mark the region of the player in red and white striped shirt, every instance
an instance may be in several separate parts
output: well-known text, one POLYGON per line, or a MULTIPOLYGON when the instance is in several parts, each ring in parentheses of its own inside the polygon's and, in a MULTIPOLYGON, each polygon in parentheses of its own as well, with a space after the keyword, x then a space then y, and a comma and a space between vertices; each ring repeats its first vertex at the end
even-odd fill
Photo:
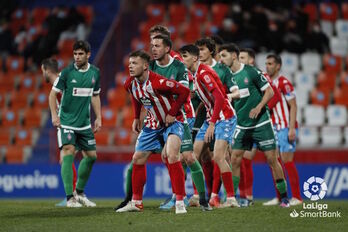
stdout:
POLYGON ((277 134, 278 146, 283 163, 288 174, 292 194, 292 198, 290 201, 290 205, 295 205, 302 204, 302 200, 300 192, 299 181, 299 176, 294 161, 294 153, 296 149, 296 141, 298 126, 296 119, 297 108, 296 97, 293 86, 287 78, 279 74, 282 64, 281 57, 274 54, 267 55, 266 66, 267 72, 281 93, 281 99, 273 109, 272 119, 276 134, 277 134))
POLYGON ((235 198, 234 193, 231 170, 225 158, 228 147, 235 123, 234 111, 224 90, 224 88, 216 72, 206 65, 199 62, 199 50, 197 46, 193 45, 186 45, 179 50, 186 66, 194 75, 195 90, 204 104, 207 112, 206 120, 200 129, 196 137, 194 145, 194 153, 198 159, 200 155, 201 155, 204 147, 215 138, 214 151, 214 161, 218 164, 223 182, 227 193, 227 200, 221 207, 239 206, 235 198))
POLYGON ((183 197, 185 196, 185 183, 184 171, 181 164, 179 156, 180 149, 183 132, 183 127, 184 115, 180 110, 190 93, 190 90, 178 82, 167 79, 159 75, 149 71, 150 56, 146 53, 142 51, 135 51, 130 54, 129 63, 129 68, 130 76, 125 83, 124 87, 132 96, 132 101, 134 109, 134 119, 132 129, 134 132, 139 133, 133 158, 132 187, 133 192, 132 201, 125 206, 115 211, 117 212, 142 211, 143 207, 142 199, 144 186, 146 182, 146 173, 145 164, 149 156, 154 152, 162 148, 161 140, 165 142, 164 148, 168 156, 169 166, 169 171, 172 183, 175 187, 176 191, 176 213, 186 213, 183 197), (147 112, 144 128, 140 131, 140 112, 143 105, 147 112), (176 100, 173 96, 177 96, 176 100))
MULTIPOLYGON (((57 60, 51 58, 45 59, 43 59, 41 67, 42 74, 46 82, 47 83, 51 83, 53 86, 56 81, 58 81, 59 76, 58 71, 58 64, 57 60)), ((72 166, 73 172, 73 189, 75 192, 77 178, 77 174, 75 166, 73 162, 72 166)), ((59 111, 59 107, 61 102, 62 93, 57 93, 57 103, 56 101, 57 108, 57 112, 59 111)), ((66 206, 66 198, 63 199, 65 200, 55 205, 58 206, 62 206, 62 207, 66 206)), ((61 151, 59 163, 60 162, 61 164, 62 160, 62 153, 61 151)), ((82 152, 84 156, 85 155, 83 150, 82 152)), ((61 149, 61 147, 58 148, 61 149)))

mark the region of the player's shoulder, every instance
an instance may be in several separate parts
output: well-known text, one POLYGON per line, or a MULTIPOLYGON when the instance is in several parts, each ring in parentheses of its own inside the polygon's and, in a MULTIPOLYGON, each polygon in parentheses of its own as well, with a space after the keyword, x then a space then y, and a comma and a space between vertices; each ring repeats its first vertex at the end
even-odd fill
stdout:
POLYGON ((278 80, 279 82, 284 84, 288 83, 291 84, 290 80, 286 77, 282 75, 280 76, 279 76, 278 80))
POLYGON ((134 77, 129 77, 131 76, 127 77, 126 81, 124 83, 124 87, 126 90, 129 89, 129 88, 134 80, 134 77))
POLYGON ((95 72, 98 73, 100 72, 99 68, 96 66, 92 64, 90 64, 90 70, 95 72))

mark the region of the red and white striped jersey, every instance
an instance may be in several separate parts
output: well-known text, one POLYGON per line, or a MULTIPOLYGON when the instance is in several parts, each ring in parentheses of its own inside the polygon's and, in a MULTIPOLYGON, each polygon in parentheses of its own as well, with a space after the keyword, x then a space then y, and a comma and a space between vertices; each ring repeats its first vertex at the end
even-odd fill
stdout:
POLYGON ((126 81, 124 86, 127 91, 132 94, 135 118, 139 118, 142 104, 147 112, 145 119, 145 127, 156 129, 164 126, 165 118, 168 114, 175 116, 177 121, 184 122, 184 116, 182 111, 180 110, 187 98, 190 92, 188 88, 176 81, 167 79, 153 72, 149 71, 148 79, 143 83, 141 83, 131 76, 126 81), (178 95, 176 99, 174 99, 174 95, 178 95))
MULTIPOLYGON (((280 100, 273 109, 272 119, 273 125, 275 125, 277 129, 277 130, 285 128, 288 128, 290 124, 290 107, 287 101, 296 98, 293 85, 291 83, 287 78, 283 76, 280 76, 273 80, 273 84, 277 87, 280 93, 280 100)), ((297 120, 295 125, 296 129, 298 127, 297 120)))
POLYGON ((194 86, 197 93, 199 97, 204 104, 206 108, 207 114, 207 120, 208 122, 212 120, 215 101, 214 97, 212 93, 215 88, 219 89, 223 95, 223 99, 224 103, 223 104, 222 109, 219 113, 217 120, 226 120, 232 118, 235 114, 234 110, 225 92, 224 87, 220 79, 216 73, 212 68, 207 65, 200 63, 194 76, 194 86))
MULTIPOLYGON (((185 111, 187 119, 188 118, 192 118, 196 117, 194 108, 191 101, 191 97, 189 96, 187 101, 184 106, 185 111)), ((180 53, 177 52, 173 50, 171 50, 169 54, 170 54, 170 56, 179 61, 183 63, 183 60, 180 54, 180 53)), ((193 82, 193 76, 191 72, 189 71, 187 71, 189 82, 190 83, 189 85, 191 86, 191 82, 193 82)))

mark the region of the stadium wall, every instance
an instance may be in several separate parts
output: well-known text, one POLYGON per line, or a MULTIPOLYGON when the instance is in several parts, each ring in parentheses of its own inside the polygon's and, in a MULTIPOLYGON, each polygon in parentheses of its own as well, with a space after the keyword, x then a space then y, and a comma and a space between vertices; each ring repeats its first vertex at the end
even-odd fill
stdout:
MULTIPOLYGON (((64 196, 64 190, 60 175, 60 166, 56 164, 54 165, 2 165, 0 172, 0 198, 55 198, 64 196)), ((124 195, 124 181, 127 168, 127 164, 105 164, 99 163, 94 166, 91 176, 86 188, 86 192, 90 197, 107 198, 122 198, 124 195)), ((328 188, 325 198, 338 199, 348 199, 348 164, 297 164, 300 180, 301 190, 303 184, 309 177, 314 176, 323 178, 327 184, 328 188)), ((165 166, 159 163, 151 163, 147 165, 147 184, 145 190, 145 198, 165 198, 171 194, 170 180, 165 166)), ((269 167, 261 162, 253 165, 254 173, 254 198, 273 198, 275 193, 269 167)), ((191 177, 188 172, 186 184, 187 195, 191 195, 193 191, 191 177)))

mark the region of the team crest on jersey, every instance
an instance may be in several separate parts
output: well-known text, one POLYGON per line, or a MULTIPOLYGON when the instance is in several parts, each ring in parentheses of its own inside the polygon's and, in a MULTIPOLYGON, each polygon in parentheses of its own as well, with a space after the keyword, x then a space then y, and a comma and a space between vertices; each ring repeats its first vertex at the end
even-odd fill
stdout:
POLYGON ((207 75, 206 76, 205 74, 204 79, 207 83, 210 83, 211 81, 210 77, 207 75))
POLYGON ((67 139, 70 140, 72 139, 72 137, 70 133, 67 135, 67 139))
POLYGON ((289 85, 285 85, 285 89, 287 93, 291 92, 291 89, 289 85))
POLYGON ((173 88, 175 85, 173 82, 167 81, 166 84, 168 87, 173 88))
POLYGON ((174 75, 172 74, 169 79, 172 80, 174 80, 174 75))
POLYGON ((95 82, 95 79, 93 75, 92 80, 92 84, 96 83, 95 82))
POLYGON ((153 92, 153 89, 151 85, 147 85, 146 88, 147 91, 149 92, 153 92))
POLYGON ((247 77, 244 78, 244 83, 247 84, 248 84, 249 81, 247 77))

